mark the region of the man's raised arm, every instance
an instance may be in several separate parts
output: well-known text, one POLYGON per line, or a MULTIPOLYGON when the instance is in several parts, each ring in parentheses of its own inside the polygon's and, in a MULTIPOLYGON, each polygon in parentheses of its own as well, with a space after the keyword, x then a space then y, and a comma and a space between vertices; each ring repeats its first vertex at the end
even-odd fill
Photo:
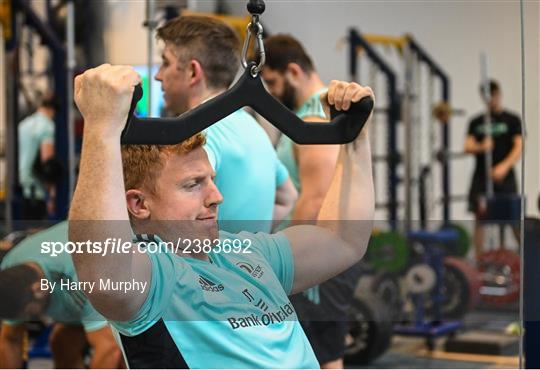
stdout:
MULTIPOLYGON (((299 292, 324 281, 344 271, 359 261, 364 255, 371 234, 374 214, 374 196, 370 147, 366 126, 354 142, 341 146, 334 176, 329 190, 323 202, 317 221, 317 226, 294 226, 284 231, 291 245, 294 258, 295 275, 292 293, 299 292)), ((320 98, 326 106, 333 105, 339 110, 348 110, 351 104, 373 94, 370 88, 351 83, 332 81, 327 94, 320 98)))
MULTIPOLYGON (((132 236, 126 204, 121 154, 120 137, 128 115, 134 87, 141 82, 140 77, 131 67, 121 66, 111 66, 107 64, 87 71, 75 79, 75 101, 85 121, 84 136, 78 181, 69 212, 69 240, 73 242, 97 242, 104 245, 107 239, 131 243, 132 236)), ((137 311, 147 296, 134 291, 124 293, 98 289, 101 280, 122 281, 150 281, 150 265, 146 256, 130 253, 109 253, 105 256, 90 253, 83 248, 83 254, 72 254, 79 281, 96 283, 94 290, 84 290, 93 306, 109 319, 123 321, 130 319, 137 311)))

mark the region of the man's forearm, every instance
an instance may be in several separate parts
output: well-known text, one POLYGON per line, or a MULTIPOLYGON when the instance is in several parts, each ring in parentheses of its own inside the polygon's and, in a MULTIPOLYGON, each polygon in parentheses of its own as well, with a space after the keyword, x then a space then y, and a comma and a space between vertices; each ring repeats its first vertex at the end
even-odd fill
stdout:
POLYGON ((319 197, 313 197, 303 192, 300 196, 297 202, 293 215, 293 220, 298 221, 312 221, 317 220, 318 215, 325 198, 325 196, 319 197))
MULTIPOLYGON (((114 238, 119 239, 123 242, 131 242, 131 234, 125 198, 120 146, 119 139, 103 137, 90 131, 85 133, 83 145, 79 178, 72 202, 69 217, 70 222, 69 233, 69 241, 80 242, 90 241, 103 243, 108 239, 114 238)), ((87 281, 95 281, 105 276, 115 280, 125 280, 131 278, 132 253, 110 253, 105 256, 97 254, 83 253, 72 256, 80 280, 87 281)))
POLYGON ((340 151, 335 173, 328 193, 323 203, 318 217, 319 225, 327 228, 336 233, 349 244, 362 256, 365 252, 371 232, 374 214, 374 193, 372 175, 371 156, 369 140, 366 132, 362 132, 359 138, 353 144, 343 145, 340 151), (323 222, 327 219, 331 222, 323 222), (354 224, 351 220, 357 220, 354 224))
POLYGON ((481 143, 482 142, 475 141, 477 140, 473 138, 471 139, 466 141, 464 148, 464 152, 470 154, 479 154, 485 152, 485 151, 481 143))

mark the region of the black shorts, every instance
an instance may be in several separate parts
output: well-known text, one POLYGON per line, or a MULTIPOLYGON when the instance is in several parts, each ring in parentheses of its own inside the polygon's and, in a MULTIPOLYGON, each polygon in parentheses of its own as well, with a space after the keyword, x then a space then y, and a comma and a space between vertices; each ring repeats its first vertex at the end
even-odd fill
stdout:
MULTIPOLYGON (((478 215, 479 208, 479 200, 486 195, 486 183, 485 176, 475 173, 470 188, 468 200, 468 210, 478 215)), ((517 184, 515 174, 513 170, 511 170, 505 179, 501 182, 497 183, 493 182, 493 189, 495 194, 513 195, 517 193, 517 184)))
POLYGON ((342 358, 343 358, 345 350, 345 338, 348 332, 348 328, 349 326, 347 321, 303 321, 301 324, 312 347, 319 363, 322 364, 342 358))
POLYGON ((349 310, 352 300, 355 287, 361 273, 360 267, 356 266, 318 286, 320 302, 317 304, 309 300, 305 294, 301 293, 290 297, 300 322, 311 344, 319 363, 323 364, 343 357, 345 349, 345 337, 348 331, 349 323, 349 310))

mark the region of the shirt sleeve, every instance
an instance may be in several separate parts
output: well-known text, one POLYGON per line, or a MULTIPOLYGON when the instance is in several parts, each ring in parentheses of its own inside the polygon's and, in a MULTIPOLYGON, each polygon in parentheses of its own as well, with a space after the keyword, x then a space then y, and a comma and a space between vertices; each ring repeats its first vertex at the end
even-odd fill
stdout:
POLYGON ((477 136, 476 132, 475 134, 476 125, 477 127, 478 118, 475 118, 470 121, 469 126, 467 131, 467 135, 478 137, 477 136))
POLYGON ((511 131, 512 136, 522 136, 522 125, 520 117, 516 115, 513 120, 512 129, 511 127, 512 133, 511 131))
POLYGON ((252 248, 254 252, 260 255, 265 259, 272 269, 286 293, 289 294, 292 290, 294 279, 294 259, 289 241, 285 235, 281 232, 274 234, 268 234, 262 233, 250 234, 252 242, 253 240, 252 248))
POLYGON ((91 332, 99 330, 108 325, 107 320, 93 308, 89 301, 87 301, 83 308, 81 320, 85 332, 91 332))
POLYGON ((285 166, 277 156, 276 157, 276 183, 277 187, 278 187, 284 184, 285 182, 289 177, 289 173, 286 167, 285 166))
POLYGON ((148 296, 136 315, 131 320, 122 322, 118 321, 111 321, 111 325, 121 333, 127 336, 135 336, 145 331, 154 325, 161 317, 165 308, 170 302, 174 287, 176 273, 174 257, 169 253, 147 253, 151 263, 151 279, 148 289, 148 296))
POLYGON ((54 143, 55 135, 54 128, 54 124, 49 123, 51 122, 45 122, 45 120, 42 124, 42 131, 41 129, 39 140, 40 144, 44 142, 50 142, 54 143))

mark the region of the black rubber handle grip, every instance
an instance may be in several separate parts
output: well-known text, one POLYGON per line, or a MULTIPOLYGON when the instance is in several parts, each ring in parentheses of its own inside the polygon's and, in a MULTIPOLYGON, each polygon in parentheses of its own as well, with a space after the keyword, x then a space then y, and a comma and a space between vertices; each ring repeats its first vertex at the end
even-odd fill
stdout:
POLYGON ((275 99, 265 90, 259 77, 255 78, 246 73, 237 84, 226 92, 176 118, 139 118, 133 115, 137 102, 142 98, 142 89, 140 85, 135 88, 128 120, 122 135, 122 144, 148 144, 165 145, 176 144, 205 129, 225 117, 244 106, 250 106, 298 144, 341 144, 353 141, 359 134, 370 115, 374 104, 372 99, 368 97, 352 105, 348 111, 338 111, 331 107, 331 123, 323 123, 304 122, 275 99))

